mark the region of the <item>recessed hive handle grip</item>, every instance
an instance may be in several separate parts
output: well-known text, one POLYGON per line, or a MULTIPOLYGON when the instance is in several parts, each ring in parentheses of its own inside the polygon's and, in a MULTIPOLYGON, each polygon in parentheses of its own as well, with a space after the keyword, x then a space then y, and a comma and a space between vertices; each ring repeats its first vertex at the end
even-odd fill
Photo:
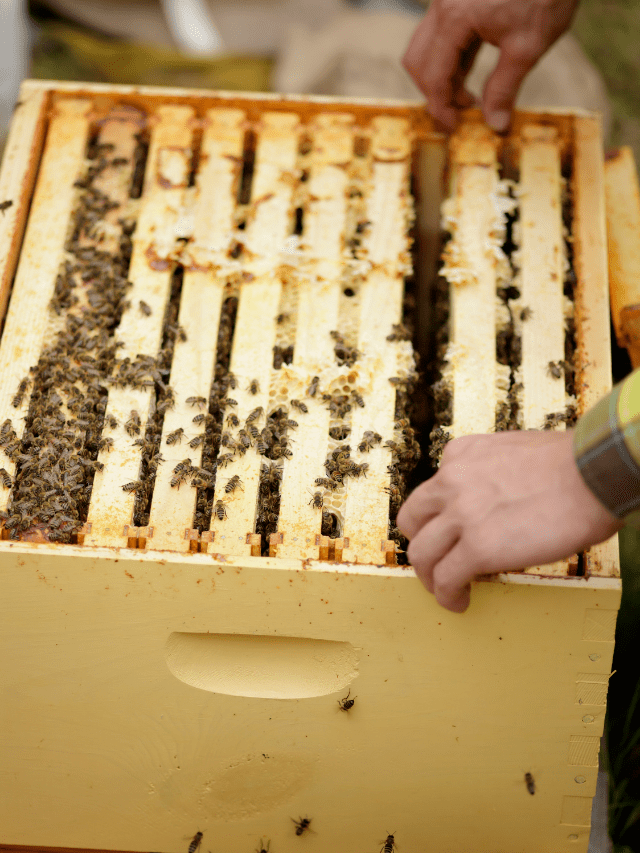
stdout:
POLYGON ((357 675, 358 655, 355 648, 348 642, 283 636, 174 632, 169 637, 165 646, 165 659, 170 672, 185 684, 212 692, 237 696, 288 699, 297 699, 326 695, 347 687, 357 675))

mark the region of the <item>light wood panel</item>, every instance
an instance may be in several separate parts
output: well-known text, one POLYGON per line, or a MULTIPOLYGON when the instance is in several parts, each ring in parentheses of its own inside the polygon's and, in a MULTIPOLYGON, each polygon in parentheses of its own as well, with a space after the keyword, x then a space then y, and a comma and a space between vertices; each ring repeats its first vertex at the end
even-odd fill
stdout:
MULTIPOLYGON (((62 262, 69 223, 77 192, 73 185, 82 172, 89 129, 91 100, 72 99, 60 104, 50 123, 44 152, 33 199, 12 295, 6 317, 0 352, 0 423, 9 417, 19 438, 22 434, 30 396, 25 395, 20 406, 14 408, 12 401, 21 380, 29 375, 29 368, 38 361, 49 317, 49 304, 54 292, 56 276, 62 262)), ((0 449, 0 465, 13 475, 16 466, 0 449)), ((0 495, 0 510, 6 510, 10 493, 3 489, 0 495)))
POLYGON ((497 138, 483 125, 470 125, 452 137, 450 155, 452 196, 455 200, 452 220, 456 231, 445 249, 443 273, 450 283, 449 348, 448 355, 453 392, 453 424, 446 429, 454 437, 471 434, 493 432, 497 400, 496 325, 496 261, 493 254, 490 237, 496 214, 491 200, 497 189, 497 138))
POLYGON ((176 342, 169 384, 177 390, 175 407, 167 411, 164 418, 161 451, 165 461, 160 464, 156 478, 149 522, 153 532, 146 544, 156 550, 188 551, 192 542, 184 533, 193 527, 196 491, 190 484, 191 476, 178 487, 171 487, 175 465, 189 457, 195 467, 199 466, 203 448, 189 448, 188 441, 203 433, 205 427, 193 424, 194 415, 207 409, 207 405, 196 407, 185 402, 190 397, 202 397, 208 400, 215 367, 217 335, 226 279, 219 269, 226 265, 229 236, 232 230, 240 160, 242 156, 245 114, 237 110, 219 110, 208 113, 200 157, 201 166, 197 178, 197 199, 194 206, 194 229, 192 241, 184 252, 193 266, 184 273, 178 322, 187 335, 186 342, 176 342), (185 430, 185 440, 169 446, 166 437, 179 427, 185 430))
MULTIPOLYGON (((281 251, 291 228, 294 183, 290 177, 296 165, 300 121, 297 115, 286 113, 264 113, 259 127, 252 186, 249 219, 246 230, 245 248, 249 258, 244 266, 245 278, 239 289, 239 299, 230 368, 237 380, 237 387, 228 392, 237 403, 234 409, 242 426, 251 412, 260 406, 264 413, 254 423, 261 429, 269 406, 269 390, 271 386, 273 349, 276 338, 276 321, 282 288, 278 267, 281 251), (253 379, 258 380, 259 390, 254 396, 247 388, 253 379)), ((224 554, 250 554, 252 545, 247 539, 254 532, 259 478, 263 458, 251 447, 243 456, 236 455, 225 469, 225 478, 217 478, 213 507, 221 500, 226 514, 221 520, 214 511, 210 528, 215 537, 215 551, 224 554), (239 475, 244 490, 237 490, 231 495, 224 494, 224 486, 228 477, 239 475)))
MULTIPOLYGON (((610 304, 608 274, 603 151, 601 124, 597 117, 576 117, 575 125, 573 193, 574 197, 574 263, 577 280, 575 291, 575 305, 578 369, 576 380, 579 415, 591 408, 599 399, 611 390, 612 382, 610 327, 610 304)), ((585 569, 587 573, 599 576, 610 576, 619 572, 619 547, 617 534, 603 543, 591 547, 585 554, 585 569)))
MULTIPOLYGON (((172 256, 177 246, 176 226, 187 183, 191 161, 192 129, 188 123, 194 112, 188 107, 160 107, 151 137, 140 210, 134 235, 129 277, 133 285, 129 292, 130 309, 124 313, 115 338, 123 345, 119 352, 120 359, 129 358, 134 361, 137 354, 156 357, 160 347, 165 309, 169 296, 174 263, 172 256), (151 308, 149 316, 137 310, 141 300, 151 308)), ((101 452, 99 459, 105 466, 104 470, 96 472, 88 515, 85 544, 122 546, 126 544, 125 526, 131 524, 136 493, 123 491, 123 485, 138 480, 142 453, 141 447, 135 447, 124 426, 134 409, 142 420, 140 435, 144 435, 144 425, 151 411, 153 389, 122 388, 114 384, 110 389, 106 417, 114 416, 118 424, 112 432, 115 447, 101 452)))
POLYGON ((325 491, 314 484, 316 478, 325 477, 324 462, 328 450, 330 413, 321 396, 341 371, 335 366, 334 345, 330 332, 339 328, 339 308, 343 267, 342 258, 346 224, 348 175, 346 167, 353 157, 353 116, 336 114, 317 117, 311 130, 313 143, 309 166, 308 198, 301 244, 307 258, 299 272, 297 322, 293 365, 301 380, 299 388, 309 413, 292 412, 292 417, 302 424, 292 435, 295 441, 292 459, 284 461, 278 532, 282 534, 282 543, 277 545, 277 555, 283 557, 318 557, 319 549, 317 539, 321 531, 321 510, 310 503, 313 493, 325 491), (320 385, 314 397, 307 396, 307 391, 314 376, 320 377, 320 385))
POLYGON ((396 386, 389 381, 399 376, 398 344, 387 340, 393 325, 401 321, 407 248, 407 222, 410 217, 409 179, 411 144, 408 124, 404 120, 381 119, 373 121, 371 151, 374 163, 371 189, 367 199, 367 219, 373 223, 364 240, 367 259, 373 267, 360 287, 360 310, 358 320, 358 348, 365 363, 360 372, 361 393, 366 406, 355 405, 352 412, 352 455, 358 464, 367 463, 366 475, 349 479, 345 512, 344 534, 345 542, 344 559, 368 563, 384 563, 389 521, 389 495, 383 490, 390 485, 389 466, 392 460, 390 448, 379 445, 366 454, 356 450, 366 430, 377 432, 387 441, 394 435, 396 386))
POLYGON ((556 129, 546 126, 526 125, 521 132, 520 177, 519 184, 521 260, 520 287, 522 303, 531 309, 531 316, 521 324, 522 358, 520 373, 522 385, 522 428, 542 429, 545 414, 564 410, 566 403, 564 371, 559 368, 559 376, 554 377, 549 368, 550 361, 558 364, 564 360, 563 250, 560 155, 556 129))

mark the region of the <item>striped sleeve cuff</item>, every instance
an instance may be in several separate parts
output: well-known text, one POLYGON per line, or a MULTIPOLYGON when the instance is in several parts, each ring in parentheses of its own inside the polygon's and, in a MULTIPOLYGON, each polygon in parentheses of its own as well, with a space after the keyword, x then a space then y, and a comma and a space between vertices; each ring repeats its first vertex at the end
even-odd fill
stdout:
POLYGON ((614 515, 629 525, 640 528, 640 370, 636 370, 615 386, 611 392, 580 418, 574 431, 573 445, 575 460, 586 483, 601 503, 614 515))

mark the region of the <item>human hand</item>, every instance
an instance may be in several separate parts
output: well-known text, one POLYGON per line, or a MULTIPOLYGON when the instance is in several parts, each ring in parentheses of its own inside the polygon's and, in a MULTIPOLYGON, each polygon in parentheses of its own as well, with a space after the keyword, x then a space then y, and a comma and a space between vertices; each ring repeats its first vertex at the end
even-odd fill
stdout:
POLYGON ((497 132, 507 131, 518 91, 523 79, 549 47, 567 30, 579 0, 432 0, 430 7, 415 32, 403 59, 404 66, 426 97, 430 113, 450 132, 456 128, 458 108, 472 106, 476 101, 464 87, 464 81, 472 66, 481 44, 485 41, 501 49, 497 65, 485 84, 481 104, 485 120, 497 132))
POLYGON ((416 488, 399 511, 397 524, 409 539, 408 557, 421 581, 443 607, 456 612, 463 612, 470 602, 470 582, 476 575, 522 569, 559 560, 612 536, 624 524, 599 502, 582 478, 573 454, 573 430, 563 432, 513 431, 461 437, 445 444, 440 468, 433 477, 416 488))

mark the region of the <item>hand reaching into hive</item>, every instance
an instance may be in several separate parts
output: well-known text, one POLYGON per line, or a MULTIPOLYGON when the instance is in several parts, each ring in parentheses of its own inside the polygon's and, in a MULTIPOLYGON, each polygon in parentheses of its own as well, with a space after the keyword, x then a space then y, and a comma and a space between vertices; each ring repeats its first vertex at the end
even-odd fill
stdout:
POLYGON ((398 513, 398 525, 409 539, 408 557, 421 581, 443 607, 462 613, 470 603, 470 580, 479 575, 526 568, 559 560, 610 537, 623 526, 623 522, 603 506, 588 487, 576 463, 573 450, 573 429, 562 432, 515 431, 461 437, 446 444, 438 473, 414 490, 398 513))
POLYGON ((447 130, 453 131, 457 123, 457 108, 472 106, 476 100, 464 87, 464 81, 472 66, 481 44, 485 41, 501 49, 498 63, 486 82, 481 103, 486 122, 497 132, 507 131, 518 91, 524 78, 545 52, 568 28, 579 0, 432 0, 428 11, 416 30, 403 59, 403 64, 427 99, 429 111, 447 130))

